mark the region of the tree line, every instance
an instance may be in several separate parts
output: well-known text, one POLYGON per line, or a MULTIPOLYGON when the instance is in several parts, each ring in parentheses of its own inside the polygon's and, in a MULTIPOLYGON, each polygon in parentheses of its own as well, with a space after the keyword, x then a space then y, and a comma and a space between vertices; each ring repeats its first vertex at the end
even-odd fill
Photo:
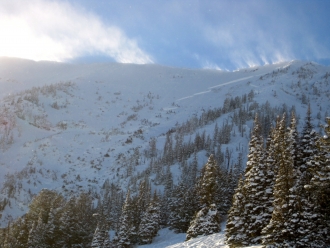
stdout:
POLYGON ((324 136, 319 135, 314 131, 311 121, 311 112, 309 107, 303 130, 299 136, 297 129, 295 116, 293 112, 288 127, 286 123, 286 115, 278 117, 275 128, 271 128, 270 133, 266 141, 262 138, 260 122, 258 116, 255 117, 254 126, 249 147, 248 160, 244 175, 240 180, 234 195, 232 205, 228 213, 228 218, 226 229, 226 241, 230 247, 237 247, 261 244, 267 247, 329 247, 330 243, 329 235, 330 227, 330 209, 329 205, 330 199, 330 117, 327 118, 327 123, 324 127, 324 136))

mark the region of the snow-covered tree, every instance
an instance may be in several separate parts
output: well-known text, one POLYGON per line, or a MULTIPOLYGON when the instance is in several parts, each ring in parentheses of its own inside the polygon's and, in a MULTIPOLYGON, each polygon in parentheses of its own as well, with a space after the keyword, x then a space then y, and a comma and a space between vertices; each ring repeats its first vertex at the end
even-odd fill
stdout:
POLYGON ((314 156, 314 160, 309 162, 309 167, 312 177, 309 183, 304 186, 311 194, 311 200, 315 202, 315 215, 319 217, 317 224, 317 235, 313 234, 317 240, 321 241, 325 244, 330 245, 330 240, 329 236, 330 228, 330 208, 329 204, 330 200, 330 138, 330 117, 325 119, 327 122, 324 126, 324 133, 323 137, 320 137, 316 143, 318 149, 318 153, 314 156))
POLYGON ((201 207, 207 207, 211 205, 211 204, 215 204, 215 199, 219 189, 219 177, 220 173, 219 166, 217 165, 213 155, 210 155, 210 156, 207 162, 203 167, 202 169, 200 178, 198 182, 197 189, 197 195, 199 199, 201 207))
POLYGON ((97 227, 94 233, 92 242, 91 247, 94 248, 102 248, 103 238, 100 231, 99 225, 97 225, 97 227))
POLYGON ((104 225, 100 225, 100 223, 99 223, 94 233, 93 238, 91 245, 92 248, 111 248, 112 246, 111 242, 110 241, 108 232, 105 227, 104 225))
POLYGON ((28 225, 25 218, 21 217, 14 222, 16 223, 13 223, 7 227, 2 229, 1 231, 0 242, 0 247, 7 248, 15 247, 20 248, 24 248, 27 246, 28 236, 29 238, 29 233, 31 229, 28 225))
POLYGON ((215 205, 216 204, 212 204, 208 207, 204 207, 199 211, 198 211, 196 215, 190 224, 189 228, 187 232, 186 240, 200 236, 206 236, 211 234, 218 233, 220 230, 220 217, 218 213, 218 211, 215 205))
POLYGON ((160 228, 160 212, 159 199, 155 191, 152 201, 149 204, 142 217, 139 227, 138 235, 139 239, 139 244, 149 244, 151 243, 153 238, 157 235, 158 231, 160 228))
POLYGON ((149 204, 151 196, 150 187, 149 182, 147 178, 146 178, 140 182, 138 194, 136 196, 132 197, 131 206, 132 225, 131 230, 132 234, 131 239, 132 243, 136 243, 139 241, 138 232, 139 227, 141 220, 141 218, 143 214, 147 208, 149 204))
POLYGON ((245 205, 248 204, 247 199, 247 194, 244 187, 244 182, 242 178, 240 178, 239 182, 234 194, 233 198, 233 202, 231 207, 228 213, 228 217, 226 227, 226 240, 227 244, 231 247, 236 247, 246 245, 248 244, 247 239, 245 223, 246 214, 245 211, 245 205))
POLYGON ((263 145, 262 131, 259 120, 256 114, 254 122, 254 126, 249 145, 249 151, 247 164, 245 172, 245 180, 240 182, 239 188, 237 190, 233 199, 233 205, 229 213, 227 228, 227 243, 232 246, 238 245, 257 244, 261 243, 261 231, 269 222, 273 210, 272 203, 273 182, 274 172, 273 167, 267 164, 267 154, 264 150, 263 145))
POLYGON ((197 203, 195 188, 193 187, 187 187, 186 184, 181 183, 174 187, 172 194, 169 201, 169 210, 170 210, 168 223, 171 229, 172 229, 177 233, 185 233, 188 229, 191 221, 194 215, 198 209, 198 201, 197 203))
MULTIPOLYGON (((317 152, 316 142, 318 138, 317 134, 313 128, 312 122, 311 111, 310 105, 308 105, 307 113, 306 114, 305 123, 301 134, 299 147, 300 153, 298 159, 299 166, 299 170, 301 173, 307 171, 307 175, 306 179, 308 180, 312 179, 309 177, 311 176, 309 172, 310 163, 309 162, 314 159, 314 156, 317 152)), ((308 184, 308 181, 305 183, 308 184)))
POLYGON ((276 142, 276 165, 278 169, 274 189, 274 200, 273 204, 274 208, 270 222, 263 230, 263 244, 269 247, 292 247, 293 235, 295 231, 287 228, 290 216, 292 214, 291 210, 290 199, 291 189, 294 185, 295 181, 294 161, 291 152, 286 148, 291 144, 288 144, 287 137, 285 130, 285 114, 284 114, 276 129, 274 136, 276 142))
POLYGON ((31 229, 29 232, 29 236, 28 240, 27 245, 28 248, 46 248, 51 247, 46 244, 45 236, 46 238, 45 231, 46 233, 45 223, 43 223, 42 216, 41 212, 40 211, 38 221, 34 223, 33 224, 31 229))
POLYGON ((245 206, 245 223, 246 229, 245 233, 247 237, 248 244, 259 244, 261 241, 261 231, 269 222, 272 211, 272 198, 269 192, 272 192, 273 181, 272 180, 273 170, 265 162, 265 152, 263 146, 262 130, 257 115, 255 116, 254 127, 251 138, 249 147, 250 151, 248 157, 245 176, 244 188, 247 195, 247 203, 245 206))
POLYGON ((75 197, 71 197, 68 201, 63 208, 62 213, 60 219, 60 224, 59 228, 61 239, 57 242, 61 245, 64 246, 66 245, 71 246, 71 245, 76 243, 75 236, 74 238, 77 220, 74 215, 74 213, 75 197))
POLYGON ((127 248, 132 247, 133 243, 133 238, 136 234, 136 231, 133 222, 133 209, 132 200, 130 196, 130 191, 128 191, 125 202, 124 203, 121 216, 120 218, 118 231, 115 240, 116 240, 116 244, 118 248, 127 248))
MULTIPOLYGON (((286 244, 297 245, 301 247, 308 246, 312 243, 313 237, 315 234, 313 232, 315 224, 315 216, 313 212, 314 205, 310 200, 310 194, 304 187, 305 182, 309 181, 310 176, 308 171, 306 170, 307 166, 300 162, 300 152, 298 148, 297 138, 298 136, 296 128, 296 120, 294 115, 292 115, 290 127, 288 129, 286 135, 286 152, 293 164, 294 170, 294 180, 293 185, 290 189, 287 196, 289 200, 288 207, 288 216, 285 223, 286 230, 290 231, 285 240, 286 244)), ((315 243, 313 247, 319 247, 315 243)))
POLYGON ((200 202, 201 209, 197 212, 194 218, 191 222, 189 228, 187 232, 187 240, 191 238, 196 237, 199 235, 208 235, 220 231, 220 215, 217 209, 218 206, 216 206, 218 196, 217 193, 222 189, 219 189, 220 170, 216 163, 213 155, 210 155, 209 159, 202 169, 201 175, 197 187, 197 195, 200 202))

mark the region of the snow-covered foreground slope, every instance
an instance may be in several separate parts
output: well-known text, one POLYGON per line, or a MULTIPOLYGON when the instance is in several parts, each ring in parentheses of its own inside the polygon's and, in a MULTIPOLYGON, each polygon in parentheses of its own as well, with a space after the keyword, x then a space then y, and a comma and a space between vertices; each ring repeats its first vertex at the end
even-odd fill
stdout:
POLYGON ((155 237, 153 243, 149 245, 142 245, 137 247, 146 248, 172 248, 191 247, 198 248, 215 247, 219 247, 228 248, 228 247, 224 242, 224 234, 223 232, 207 236, 199 237, 185 242, 186 235, 182 233, 180 234, 176 234, 171 231, 167 229, 163 229, 159 231, 159 236, 155 237))
MULTIPOLYGON (((190 240, 185 242, 186 234, 182 233, 177 235, 167 228, 159 231, 159 235, 154 239, 152 244, 148 245, 141 245, 137 247, 144 248, 181 248, 185 247, 190 248, 213 248, 217 247, 222 248, 228 248, 229 246, 225 244, 225 236, 224 232, 214 234, 207 236, 203 236, 196 238, 190 240)), ((263 246, 248 246, 251 248, 260 248, 263 246)))
MULTIPOLYGON (((179 233, 177 234, 167 228, 162 229, 158 232, 158 236, 153 239, 153 243, 148 245, 141 245, 136 247, 143 248, 180 248, 184 247, 191 248, 217 248, 215 247, 224 248, 229 248, 229 246, 225 244, 225 222, 221 222, 221 226, 222 232, 218 233, 207 236, 202 236, 186 241, 185 242, 186 237, 186 233, 179 233)), ((260 248, 263 246, 249 246, 249 248, 260 248)))
MULTIPOLYGON (((32 197, 43 188, 55 189, 67 196, 73 195, 80 191, 98 192, 105 181, 109 180, 125 191, 147 168, 151 160, 144 154, 150 145, 149 141, 153 138, 157 140, 157 156, 162 154, 167 132, 194 117, 198 118, 209 109, 222 107, 225 99, 251 93, 255 96, 247 106, 251 109, 268 101, 269 105, 283 107, 284 102, 289 109, 294 105, 297 113, 302 119, 305 115, 309 99, 316 125, 323 120, 326 110, 330 109, 330 88, 329 84, 330 68, 311 63, 295 61, 244 69, 233 72, 172 68, 155 65, 108 64, 74 65, 0 58, 0 146, 1 150, 0 163, 0 201, 3 207, 1 222, 3 226, 10 220, 25 213, 32 197)), ((244 135, 240 136, 236 127, 232 130, 230 143, 222 146, 223 151, 228 150, 232 156, 231 163, 235 163, 239 152, 243 151, 245 161, 251 121, 244 126, 244 135)), ((192 133, 185 135, 184 140, 194 139, 196 132, 212 134, 216 122, 219 127, 233 119, 233 112, 224 114, 214 122, 208 124, 192 133)), ((181 171, 179 163, 171 166, 174 183, 179 179, 181 171)), ((200 167, 207 161, 206 152, 200 152, 197 157, 200 167)), ((155 175, 150 175, 153 189, 163 190, 163 185, 156 183, 155 175)))

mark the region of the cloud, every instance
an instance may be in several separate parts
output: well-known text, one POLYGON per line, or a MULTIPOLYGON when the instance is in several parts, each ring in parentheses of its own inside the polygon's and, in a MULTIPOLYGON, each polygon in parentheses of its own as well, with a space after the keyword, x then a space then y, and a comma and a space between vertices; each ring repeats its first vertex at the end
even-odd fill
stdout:
POLYGON ((319 59, 324 57, 329 58, 330 52, 325 39, 318 37, 318 26, 321 26, 322 20, 317 20, 318 10, 311 10, 308 16, 306 13, 306 9, 310 10, 309 6, 292 5, 275 2, 253 1, 240 1, 239 4, 233 4, 227 1, 221 1, 213 5, 212 8, 218 17, 213 19, 209 17, 205 18, 202 27, 202 34, 206 41, 213 45, 217 51, 217 56, 228 63, 228 61, 238 68, 263 64, 273 63, 295 59, 319 59), (291 11, 293 7, 296 11, 291 11))
POLYGON ((121 63, 136 63, 140 64, 149 63, 153 63, 153 58, 140 48, 135 40, 126 36, 124 32, 116 26, 106 25, 101 21, 99 17, 85 10, 78 6, 74 6, 66 2, 59 1, 33 0, 24 2, 16 0, 2 0, 0 4, 0 56, 6 56, 19 57, 37 60, 43 60, 64 61, 83 56, 98 54, 104 54, 121 63))
POLYGON ((239 68, 247 66, 252 66, 277 62, 280 60, 290 60, 293 56, 291 50, 287 48, 290 47, 290 40, 288 40, 281 34, 276 38, 266 30, 261 29, 259 25, 250 20, 247 22, 244 21, 236 23, 231 26, 218 25, 216 26, 210 26, 204 29, 204 34, 207 39, 216 46, 219 50, 223 51, 223 55, 237 67, 239 68))

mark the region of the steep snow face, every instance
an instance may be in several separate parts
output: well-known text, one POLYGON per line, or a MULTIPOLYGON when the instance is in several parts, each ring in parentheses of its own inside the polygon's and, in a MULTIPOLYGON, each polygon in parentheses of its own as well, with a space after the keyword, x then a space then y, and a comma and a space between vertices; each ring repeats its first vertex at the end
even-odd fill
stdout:
MULTIPOLYGON (((148 166, 150 159, 143 155, 150 145, 149 141, 153 138, 157 140, 156 151, 158 155, 162 154, 167 132, 190 119, 201 115, 210 109, 222 107, 225 99, 252 93, 254 97, 248 108, 252 109, 268 101, 269 105, 283 107, 284 102, 289 109, 294 105, 298 116, 305 117, 308 100, 311 104, 315 126, 324 119, 324 112, 329 109, 330 97, 330 69, 313 63, 294 61, 227 72, 212 70, 196 70, 166 67, 157 65, 109 64, 65 64, 46 62, 36 62, 6 58, 0 58, 0 145, 1 151, 0 198, 3 208, 1 219, 2 226, 6 224, 8 220, 24 214, 32 197, 43 188, 55 189, 68 196, 81 191, 99 192, 100 188, 107 178, 126 191, 132 177, 137 178, 148 166)), ((245 135, 239 136, 237 127, 232 131, 230 143, 222 146, 224 152, 227 148, 231 158, 231 164, 236 162, 240 151, 244 162, 252 120, 244 126, 245 135)), ((235 113, 231 112, 195 131, 212 135, 216 122, 220 127, 232 119, 235 113)), ((175 182, 179 179, 181 171, 179 163, 170 166, 175 182)), ((201 151, 198 155, 199 168, 207 161, 206 153, 201 151)), ((194 138, 194 133, 184 135, 184 141, 194 138)), ((163 189, 163 185, 154 183, 153 188, 163 189)), ((156 176, 150 174, 150 178, 153 183, 156 176)))

